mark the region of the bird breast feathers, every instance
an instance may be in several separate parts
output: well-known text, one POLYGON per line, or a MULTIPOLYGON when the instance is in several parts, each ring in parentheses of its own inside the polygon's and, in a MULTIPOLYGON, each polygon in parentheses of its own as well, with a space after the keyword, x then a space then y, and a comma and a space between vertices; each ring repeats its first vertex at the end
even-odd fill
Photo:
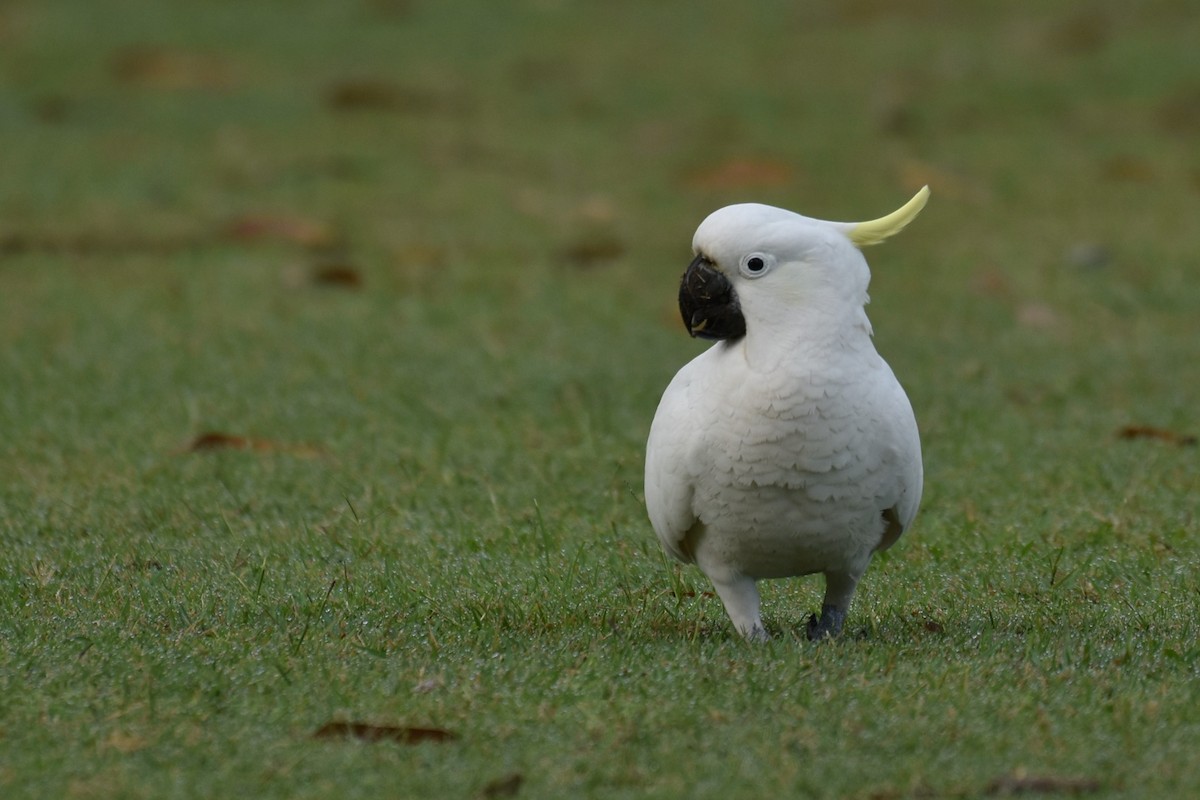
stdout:
POLYGON ((908 400, 888 367, 877 356, 858 370, 810 370, 801 364, 764 373, 752 371, 728 345, 716 345, 685 366, 668 388, 652 429, 650 471, 669 471, 658 479, 685 482, 672 493, 677 505, 686 502, 695 513, 696 501, 718 494, 728 499, 730 490, 776 487, 792 490, 816 503, 860 498, 885 508, 899 501, 919 479, 919 454, 911 451, 917 435, 908 400))

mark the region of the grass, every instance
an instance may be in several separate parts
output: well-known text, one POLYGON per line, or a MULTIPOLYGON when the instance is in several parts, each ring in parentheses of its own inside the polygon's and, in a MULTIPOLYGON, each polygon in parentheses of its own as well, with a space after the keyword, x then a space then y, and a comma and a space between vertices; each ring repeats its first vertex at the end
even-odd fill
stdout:
POLYGON ((0 9, 0 789, 5 797, 665 797, 970 797, 1026 790, 1100 797, 1191 797, 1200 787, 1200 623, 1195 446, 1115 436, 1126 425, 1197 434, 1200 170, 1193 61, 1198 22, 1188 3, 1040 3, 766 3, 737 11, 719 4, 476 3, 470 10, 421 2, 159 4, 12 1, 0 9), (888 212, 924 181, 935 191, 929 209, 900 239, 871 251, 876 342, 909 390, 923 430, 928 488, 916 528, 869 570, 841 641, 814 646, 800 636, 821 589, 813 578, 765 585, 765 614, 776 639, 759 648, 739 642, 702 576, 664 561, 640 503, 641 448, 660 391, 701 345, 684 336, 672 300, 695 224, 715 206, 753 198, 829 218, 858 219, 888 212), (329 720, 445 729, 457 739, 412 745, 313 738, 329 720), (244 448, 190 449, 198 435, 241 437, 244 448))

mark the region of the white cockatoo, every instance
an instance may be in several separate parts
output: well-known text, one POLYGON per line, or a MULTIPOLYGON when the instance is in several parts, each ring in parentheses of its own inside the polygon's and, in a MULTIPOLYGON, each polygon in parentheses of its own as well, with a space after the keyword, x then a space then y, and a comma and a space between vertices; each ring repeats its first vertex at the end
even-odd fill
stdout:
POLYGON ((859 248, 882 241, 905 227, 925 205, 930 190, 925 186, 904 207, 881 219, 859 223, 828 222, 762 204, 737 204, 715 211, 701 223, 692 241, 695 257, 683 276, 678 303, 690 335, 718 341, 681 369, 663 393, 647 442, 645 496, 650 521, 665 550, 681 562, 694 563, 712 582, 738 632, 751 641, 769 639, 762 621, 756 580, 823 573, 827 588, 820 615, 809 618, 807 632, 812 640, 839 634, 858 583, 875 552, 890 547, 912 522, 922 493, 923 475, 918 429, 910 402, 887 363, 876 353, 865 308, 870 272, 859 248))

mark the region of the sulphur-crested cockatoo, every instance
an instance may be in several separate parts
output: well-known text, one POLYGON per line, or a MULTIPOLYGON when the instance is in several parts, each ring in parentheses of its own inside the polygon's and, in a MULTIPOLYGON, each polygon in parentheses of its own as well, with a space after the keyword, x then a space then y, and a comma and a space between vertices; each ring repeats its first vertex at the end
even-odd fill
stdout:
POLYGON ((712 582, 737 630, 750 641, 768 639, 761 617, 757 580, 823 572, 827 588, 820 615, 809 618, 806 634, 815 639, 839 634, 857 585, 875 552, 890 547, 913 521, 922 491, 923 473, 917 424, 909 400, 887 363, 876 353, 865 309, 870 272, 859 247, 880 242, 905 227, 922 210, 929 193, 926 186, 901 209, 877 220, 855 224, 823 221, 761 204, 738 204, 719 209, 703 221, 692 240, 695 257, 683 276, 678 303, 689 334, 718 341, 680 370, 665 391, 650 430, 646 455, 645 497, 650 520, 665 550, 681 562, 695 563, 712 582))

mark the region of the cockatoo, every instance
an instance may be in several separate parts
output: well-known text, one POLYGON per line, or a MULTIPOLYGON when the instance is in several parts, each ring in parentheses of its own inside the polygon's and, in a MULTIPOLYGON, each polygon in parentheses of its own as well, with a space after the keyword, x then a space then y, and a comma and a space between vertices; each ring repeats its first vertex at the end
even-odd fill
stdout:
POLYGON ((840 633, 850 602, 873 554, 891 546, 913 521, 922 492, 923 472, 918 428, 908 396, 872 343, 872 329, 865 312, 870 271, 859 248, 882 241, 904 228, 924 207, 930 190, 924 186, 905 206, 882 218, 862 223, 828 222, 762 204, 735 204, 713 212, 699 226, 693 240, 694 258, 682 278, 678 304, 689 335, 717 341, 678 372, 663 394, 648 436, 644 497, 651 523, 667 554, 696 566, 710 579, 736 629, 748 640, 766 640, 756 580, 823 573, 827 585, 820 614, 809 617, 806 634, 814 640, 840 633))

